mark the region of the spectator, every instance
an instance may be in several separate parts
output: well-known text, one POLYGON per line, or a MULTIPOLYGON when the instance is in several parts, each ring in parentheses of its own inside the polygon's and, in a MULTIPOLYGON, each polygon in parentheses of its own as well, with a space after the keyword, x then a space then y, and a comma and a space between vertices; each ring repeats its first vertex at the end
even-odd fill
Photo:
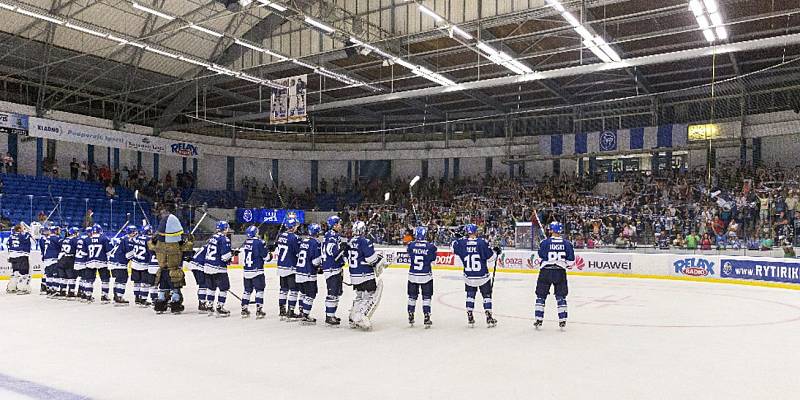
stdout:
POLYGON ((72 180, 76 180, 78 179, 79 171, 81 167, 81 165, 77 162, 76 158, 73 158, 70 164, 70 176, 72 180))
POLYGON ((81 179, 85 181, 88 180, 89 168, 89 167, 86 161, 82 161, 80 168, 80 173, 81 179))
POLYGON ((88 209, 84 217, 83 223, 83 227, 90 227, 94 225, 93 217, 93 213, 92 209, 88 209))
POLYGON ((701 242, 700 241, 701 250, 711 250, 712 245, 712 241, 708 233, 704 233, 701 242))
POLYGON ((2 164, 5 170, 5 172, 10 174, 16 172, 16 168, 15 166, 14 159, 8 151, 2 158, 2 164))
POLYGON ((109 183, 108 185, 107 183, 105 190, 107 198, 112 199, 116 197, 116 192, 114 186, 109 183))
POLYGON ((685 243, 686 249, 691 250, 695 250, 698 248, 698 244, 700 240, 699 236, 696 233, 692 232, 685 238, 685 243))

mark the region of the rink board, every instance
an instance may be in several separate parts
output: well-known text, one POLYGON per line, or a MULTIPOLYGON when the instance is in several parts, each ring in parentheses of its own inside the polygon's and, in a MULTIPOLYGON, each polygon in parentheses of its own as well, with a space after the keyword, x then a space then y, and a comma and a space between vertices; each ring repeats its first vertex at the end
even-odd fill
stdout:
MULTIPOLYGON (((654 254, 577 252, 575 264, 568 269, 569 274, 583 275, 721 282, 795 289, 800 290, 800 260, 783 258, 690 254, 654 254)), ((539 261, 535 252, 528 250, 505 250, 498 260, 496 269, 500 272, 538 273, 539 261)), ((408 256, 403 247, 376 247, 377 251, 384 255, 390 268, 408 268, 409 263, 408 256)), ((450 250, 438 251, 434 268, 460 270, 462 266, 460 261, 450 250)), ((42 272, 42 263, 40 251, 32 251, 30 257, 31 271, 34 277, 40 277, 42 272)), ((3 251, 0 255, 0 279, 8 279, 11 271, 7 253, 3 251)), ((232 268, 241 268, 235 259, 232 268)), ((275 268, 273 263, 266 268, 275 268)))

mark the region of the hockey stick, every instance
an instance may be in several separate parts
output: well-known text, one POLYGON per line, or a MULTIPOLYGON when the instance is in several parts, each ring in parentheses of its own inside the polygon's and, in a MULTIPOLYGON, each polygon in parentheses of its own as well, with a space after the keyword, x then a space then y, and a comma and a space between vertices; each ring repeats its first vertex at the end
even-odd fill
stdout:
POLYGON ((191 231, 190 234, 193 235, 200 225, 205 218, 208 214, 207 210, 201 217, 198 221, 194 227, 191 231))
POLYGON ((137 188, 134 193, 135 201, 138 206, 139 206, 140 210, 142 213, 147 224, 147 225, 151 225, 148 216, 147 218, 147 214, 144 210, 139 201, 139 191, 137 188))
POLYGON ((417 214, 416 207, 416 206, 413 200, 413 188, 416 183, 420 180, 420 177, 417 175, 410 181, 409 186, 409 192, 412 205, 412 209, 415 217, 415 225, 419 225, 419 218, 417 214))
POLYGON ((237 299, 241 302, 242 301, 241 297, 239 297, 236 293, 231 290, 228 290, 227 293, 231 295, 237 299))

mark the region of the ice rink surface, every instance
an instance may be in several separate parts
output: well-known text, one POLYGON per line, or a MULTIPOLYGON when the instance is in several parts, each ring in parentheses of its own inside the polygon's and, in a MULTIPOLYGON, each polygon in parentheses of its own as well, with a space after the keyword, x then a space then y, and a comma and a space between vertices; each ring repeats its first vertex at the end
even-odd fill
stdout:
MULTIPOLYGON (((418 325, 412 328, 406 322, 406 270, 390 269, 383 276, 385 289, 371 332, 324 327, 324 295, 317 298, 313 313, 319 321, 317 327, 278 321, 275 270, 267 270, 266 319, 240 319, 238 300, 228 296, 231 318, 220 319, 197 314, 194 286, 187 287, 187 312, 181 315, 157 315, 150 309, 51 300, 39 295, 21 296, 0 294, 0 337, 4 346, 0 358, 0 399, 8 399, 306 399, 790 399, 800 394, 800 343, 800 291, 698 282, 570 276, 570 321, 565 333, 556 328, 554 298, 548 298, 546 322, 541 332, 532 328, 535 275, 499 273, 493 297, 498 326, 488 330, 479 305, 476 328, 467 328, 461 273, 435 270, 434 327, 426 331, 421 325, 421 305, 418 301, 418 325)), ((347 287, 338 315, 345 320, 352 294, 347 287)), ((241 270, 230 271, 233 289, 241 295, 241 270)), ((320 292, 324 294, 324 283, 320 278, 320 292)))

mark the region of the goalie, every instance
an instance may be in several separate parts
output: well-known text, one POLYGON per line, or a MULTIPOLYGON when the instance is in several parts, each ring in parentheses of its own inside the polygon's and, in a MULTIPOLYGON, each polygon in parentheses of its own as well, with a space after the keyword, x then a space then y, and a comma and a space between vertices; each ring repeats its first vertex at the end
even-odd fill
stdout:
POLYGON ((370 330, 372 326, 371 319, 380 301, 383 288, 383 284, 379 277, 385 267, 385 263, 381 254, 375 252, 372 241, 366 238, 366 224, 362 221, 356 221, 352 228, 353 236, 349 243, 348 259, 351 282, 355 291, 355 296, 349 319, 351 328, 359 328, 365 330, 370 330))
POLYGON ((7 287, 7 293, 14 293, 22 295, 30 293, 30 273, 29 256, 31 249, 31 236, 23 226, 23 222, 15 225, 8 239, 8 258, 12 271, 12 275, 7 287))

